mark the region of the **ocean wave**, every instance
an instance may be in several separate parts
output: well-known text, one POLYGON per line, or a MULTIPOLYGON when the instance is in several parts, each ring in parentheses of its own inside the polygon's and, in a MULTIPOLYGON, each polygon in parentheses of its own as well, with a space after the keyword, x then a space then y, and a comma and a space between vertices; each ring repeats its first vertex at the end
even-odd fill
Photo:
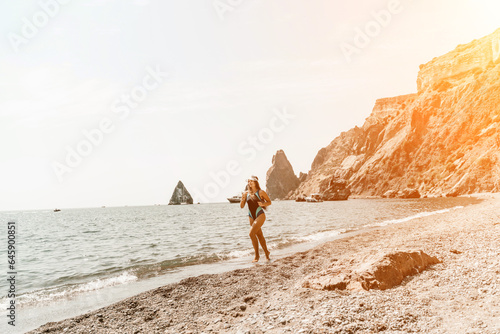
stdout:
POLYGON ((368 224, 364 226, 367 227, 372 227, 385 226, 393 224, 401 223, 409 221, 415 219, 428 216, 444 213, 449 212, 453 210, 460 209, 464 208, 464 206, 455 206, 455 207, 433 211, 429 211, 421 212, 417 214, 397 219, 388 220, 378 223, 368 224))
MULTIPOLYGON (((286 238, 282 238, 275 240, 269 238, 267 241, 267 246, 270 251, 274 249, 281 249, 289 247, 299 243, 312 242, 330 239, 348 231, 344 229, 340 229, 338 230, 334 230, 324 231, 304 236, 294 236, 286 238)), ((220 253, 216 255, 222 260, 226 260, 233 259, 242 258, 255 255, 253 248, 248 248, 243 250, 238 250, 232 251, 228 253, 220 253)))
POLYGON ((323 240, 331 238, 347 232, 347 230, 343 229, 339 229, 341 230, 335 230, 325 231, 306 236, 302 237, 298 237, 297 240, 298 241, 310 242, 323 240))
MULTIPOLYGON (((67 298, 74 295, 96 291, 108 287, 129 283, 138 280, 137 276, 128 272, 122 272, 120 275, 106 278, 100 278, 86 283, 67 286, 61 286, 48 289, 44 289, 26 293, 18 296, 16 301, 18 305, 28 305, 49 302, 63 298, 67 298)), ((0 307, 2 308, 7 306, 9 299, 5 298, 0 301, 0 307)))
POLYGON ((217 262, 228 259, 228 255, 223 253, 220 254, 214 253, 208 254, 198 254, 187 256, 179 256, 173 259, 170 259, 155 263, 143 264, 132 266, 126 269, 131 271, 140 279, 144 279, 168 273, 177 270, 182 267, 204 264, 208 264, 217 262))
POLYGON ((249 249, 232 251, 226 254, 220 254, 219 256, 222 258, 230 259, 241 258, 245 257, 250 256, 253 254, 253 249, 247 248, 249 249))

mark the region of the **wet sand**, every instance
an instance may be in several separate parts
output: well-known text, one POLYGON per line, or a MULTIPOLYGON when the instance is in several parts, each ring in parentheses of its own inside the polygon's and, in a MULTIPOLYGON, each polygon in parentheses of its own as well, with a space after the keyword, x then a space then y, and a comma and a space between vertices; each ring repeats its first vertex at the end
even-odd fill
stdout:
POLYGON ((257 333, 413 333, 500 333, 500 194, 479 194, 485 200, 479 204, 432 216, 417 218, 404 223, 371 229, 323 244, 310 250, 265 263, 262 255, 260 263, 252 267, 219 274, 205 275, 190 278, 146 292, 92 312, 59 322, 49 323, 29 333, 257 333), (439 259, 441 263, 433 265, 420 273, 405 278, 399 286, 385 290, 343 290, 323 291, 303 287, 309 276, 336 266, 356 268, 363 265, 370 258, 398 250, 420 250, 439 259))

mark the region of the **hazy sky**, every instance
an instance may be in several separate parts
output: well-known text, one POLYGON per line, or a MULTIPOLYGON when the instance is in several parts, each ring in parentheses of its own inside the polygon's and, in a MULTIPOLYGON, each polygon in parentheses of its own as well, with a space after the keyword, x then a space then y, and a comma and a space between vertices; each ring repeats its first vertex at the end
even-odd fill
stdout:
POLYGON ((1 141, 0 168, 1 181, 0 210, 163 204, 167 203, 178 180, 182 180, 197 201, 222 201, 242 190, 249 175, 258 175, 262 186, 273 155, 279 148, 284 150, 296 173, 307 172, 318 150, 327 145, 341 132, 362 124, 370 113, 376 99, 415 92, 418 66, 463 44, 491 33, 500 27, 498 1, 473 0, 368 0, 347 1, 327 0, 191 0, 187 1, 121 0, 50 0, 32 1, 2 1, 0 5, 0 137, 1 141))

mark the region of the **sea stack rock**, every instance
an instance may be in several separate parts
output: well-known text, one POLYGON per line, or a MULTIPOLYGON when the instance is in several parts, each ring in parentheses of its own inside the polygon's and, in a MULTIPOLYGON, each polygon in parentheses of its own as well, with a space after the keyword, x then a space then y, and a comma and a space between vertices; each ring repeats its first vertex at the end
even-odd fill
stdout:
POLYGON ((266 178, 266 191, 271 200, 284 198, 289 192, 296 190, 300 182, 296 175, 295 175, 292 167, 283 150, 278 150, 272 159, 272 167, 267 171, 266 178))
POLYGON ((193 199, 181 181, 179 181, 173 192, 172 196, 169 202, 169 205, 192 204, 193 204, 193 199))

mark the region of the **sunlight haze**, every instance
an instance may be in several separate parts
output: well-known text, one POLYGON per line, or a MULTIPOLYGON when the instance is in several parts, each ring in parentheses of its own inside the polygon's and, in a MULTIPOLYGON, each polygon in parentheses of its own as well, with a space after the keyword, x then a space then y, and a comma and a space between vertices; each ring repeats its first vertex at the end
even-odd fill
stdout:
POLYGON ((262 187, 276 150, 283 149, 297 174, 308 171, 318 151, 342 132, 363 124, 377 99, 416 92, 416 82, 419 66, 466 43, 492 33, 500 27, 498 16, 500 6, 497 1, 364 0, 351 2, 319 0, 233 1, 192 1, 114 0, 66 1, 39 1, 3 2, 0 6, 0 104, 2 153, 0 157, 0 171, 2 178, 1 210, 46 209, 59 208, 167 204, 177 182, 181 180, 197 202, 221 202, 243 190, 247 176, 258 175, 262 187), (356 32, 375 27, 378 16, 379 30, 371 30, 368 44, 360 48, 355 45, 356 32), (347 57, 342 45, 359 50, 347 57), (69 152, 86 152, 79 159, 69 152), (379 13, 390 12, 391 5, 395 12, 388 17, 379 13))

